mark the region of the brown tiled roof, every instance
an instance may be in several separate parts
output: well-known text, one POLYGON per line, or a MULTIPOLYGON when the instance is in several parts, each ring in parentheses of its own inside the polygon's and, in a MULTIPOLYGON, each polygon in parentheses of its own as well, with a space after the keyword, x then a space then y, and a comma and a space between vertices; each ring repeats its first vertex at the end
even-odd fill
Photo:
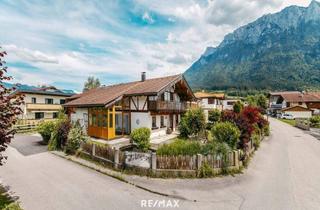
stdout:
POLYGON ((309 108, 298 105, 296 106, 284 108, 283 107, 282 111, 288 111, 292 110, 297 111, 311 111, 309 108))
POLYGON ((287 91, 289 92, 279 92, 269 93, 272 95, 281 95, 287 103, 288 102, 315 102, 319 101, 320 103, 320 93, 318 92, 308 92, 304 93, 296 91, 291 91, 293 92, 287 91))
POLYGON ((107 86, 92 89, 76 96, 74 96, 75 99, 68 102, 63 106, 103 106, 125 95, 155 95, 169 85, 174 83, 178 81, 184 77, 181 74, 177 75, 159 78, 145 80, 144 82, 140 81, 133 82, 107 86))
POLYGON ((223 93, 215 93, 201 92, 197 92, 194 94, 196 97, 197 98, 219 98, 223 99, 225 96, 225 94, 223 93))

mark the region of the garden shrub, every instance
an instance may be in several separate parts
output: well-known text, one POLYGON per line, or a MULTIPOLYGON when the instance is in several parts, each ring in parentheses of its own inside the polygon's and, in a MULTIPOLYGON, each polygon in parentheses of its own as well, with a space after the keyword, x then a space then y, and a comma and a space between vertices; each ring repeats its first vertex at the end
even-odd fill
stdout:
POLYGON ((53 151, 58 149, 57 145, 58 133, 57 129, 53 129, 55 130, 51 133, 51 137, 48 144, 48 149, 49 151, 53 151))
POLYGON ((201 167, 198 173, 198 176, 201 178, 205 178, 214 176, 214 169, 213 171, 212 167, 210 167, 208 163, 204 162, 201 167))
POLYGON ((240 136, 240 141, 239 145, 241 149, 245 150, 247 149, 247 145, 250 140, 253 133, 255 129, 256 124, 257 125, 262 129, 262 127, 267 125, 268 123, 263 117, 257 107, 248 106, 248 107, 243 108, 243 109, 240 113, 236 113, 231 111, 224 111, 222 114, 222 121, 226 122, 226 121, 234 123, 239 129, 241 133, 240 136))
POLYGON ((217 123, 212 127, 211 132, 212 135, 214 139, 215 140, 221 143, 227 143, 231 149, 236 149, 237 145, 239 141, 240 133, 240 131, 237 126, 230 122, 219 122, 221 123, 217 123))
POLYGON ((269 136, 270 134, 270 127, 269 123, 263 127, 263 135, 265 136, 269 136))
POLYGON ((210 110, 208 113, 208 121, 214 124, 215 123, 220 121, 221 117, 221 111, 220 111, 217 109, 212 109, 214 110, 210 110))
POLYGON ((43 141, 43 142, 47 144, 49 141, 51 137, 51 133, 54 131, 56 124, 56 122, 54 121, 44 121, 42 122, 38 125, 37 130, 42 137, 43 141))
POLYGON ((149 149, 150 145, 150 138, 151 132, 149 128, 142 127, 142 128, 135 129, 132 131, 130 136, 133 142, 137 144, 138 149, 139 149, 144 152, 145 152, 149 149))
POLYGON ((320 128, 320 116, 319 115, 317 116, 312 116, 309 120, 311 124, 311 127, 316 127, 320 128))
POLYGON ((260 146, 260 136, 259 132, 254 132, 252 135, 251 140, 252 138, 253 144, 255 149, 258 149, 260 146))
POLYGON ((186 118, 184 117, 182 117, 178 127, 180 133, 180 137, 184 138, 188 138, 188 137, 190 134, 189 128, 187 122, 186 118))
POLYGON ((14 202, 12 203, 11 203, 3 208, 3 210, 22 210, 22 209, 19 204, 20 203, 14 202))
POLYGON ((197 108, 195 109, 189 109, 182 118, 179 127, 180 133, 182 137, 186 137, 191 136, 199 137, 199 134, 204 134, 205 127, 206 125, 205 120, 205 116, 203 111, 201 108, 197 108))
POLYGON ((88 136, 83 132, 83 128, 81 127, 80 123, 76 122, 78 123, 73 124, 69 132, 67 142, 65 148, 65 152, 68 154, 74 154, 76 151, 80 146, 82 142, 85 142, 89 140, 88 136))
POLYGON ((67 141, 69 132, 71 127, 71 123, 70 121, 64 113, 59 113, 59 117, 57 121, 56 122, 54 130, 51 135, 51 137, 48 146, 48 150, 52 151, 53 150, 63 149, 67 141))
POLYGON ((165 144, 160 146, 157 151, 157 154, 160 155, 176 156, 179 155, 194 155, 202 153, 202 149, 201 144, 197 141, 186 140, 180 139, 178 139, 173 142, 169 144, 165 144))
POLYGON ((233 111, 236 113, 240 113, 242 110, 244 106, 242 102, 241 101, 237 101, 233 106, 233 111))

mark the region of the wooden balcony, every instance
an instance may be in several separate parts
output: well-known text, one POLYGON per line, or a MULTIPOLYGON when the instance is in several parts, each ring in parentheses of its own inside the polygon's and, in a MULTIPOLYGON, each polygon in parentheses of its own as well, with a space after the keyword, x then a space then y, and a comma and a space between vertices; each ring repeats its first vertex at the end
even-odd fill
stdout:
POLYGON ((26 105, 26 109, 30 111, 31 110, 48 111, 57 111, 63 108, 62 107, 60 104, 39 104, 27 103, 26 105))
POLYGON ((188 108, 196 106, 193 103, 190 107, 190 104, 186 102, 165 101, 149 101, 148 106, 148 110, 150 111, 157 112, 161 112, 178 113, 183 112, 187 110, 188 108))

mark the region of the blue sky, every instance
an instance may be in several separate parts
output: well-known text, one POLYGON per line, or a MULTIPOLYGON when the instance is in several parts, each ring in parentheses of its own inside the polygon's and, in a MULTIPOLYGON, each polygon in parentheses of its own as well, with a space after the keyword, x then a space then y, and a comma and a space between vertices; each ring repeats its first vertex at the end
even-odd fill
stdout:
POLYGON ((9 53, 6 58, 10 74, 15 77, 14 82, 33 85, 54 85, 60 88, 81 91, 85 80, 89 76, 97 76, 104 85, 130 81, 139 79, 141 71, 147 71, 147 77, 163 76, 181 73, 187 69, 205 50, 206 46, 217 46, 225 34, 231 32, 238 27, 254 20, 264 14, 281 10, 286 6, 294 4, 303 6, 307 6, 310 2, 309 0, 213 0, 157 0, 125 0, 113 1, 51 0, 24 1, 0 0, 0 24, 1 28, 0 45, 9 53))

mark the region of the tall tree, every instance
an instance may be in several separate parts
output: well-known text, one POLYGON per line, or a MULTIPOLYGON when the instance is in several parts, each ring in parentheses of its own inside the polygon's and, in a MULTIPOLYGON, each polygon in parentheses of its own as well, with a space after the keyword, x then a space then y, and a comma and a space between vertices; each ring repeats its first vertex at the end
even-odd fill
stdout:
POLYGON ((20 107, 23 102, 23 95, 12 94, 15 90, 15 87, 11 88, 6 88, 4 85, 4 81, 8 81, 13 78, 10 76, 6 76, 7 71, 7 67, 5 65, 4 57, 6 54, 6 52, 2 51, 0 46, 0 111, 1 109, 0 116, 0 165, 3 165, 3 160, 8 158, 2 154, 6 149, 12 138, 14 137, 15 131, 12 127, 17 121, 17 116, 21 114, 22 110, 20 107))
POLYGON ((83 92, 84 92, 91 89, 96 88, 101 86, 100 82, 98 78, 94 78, 93 76, 89 76, 87 79, 87 80, 84 85, 83 92))

